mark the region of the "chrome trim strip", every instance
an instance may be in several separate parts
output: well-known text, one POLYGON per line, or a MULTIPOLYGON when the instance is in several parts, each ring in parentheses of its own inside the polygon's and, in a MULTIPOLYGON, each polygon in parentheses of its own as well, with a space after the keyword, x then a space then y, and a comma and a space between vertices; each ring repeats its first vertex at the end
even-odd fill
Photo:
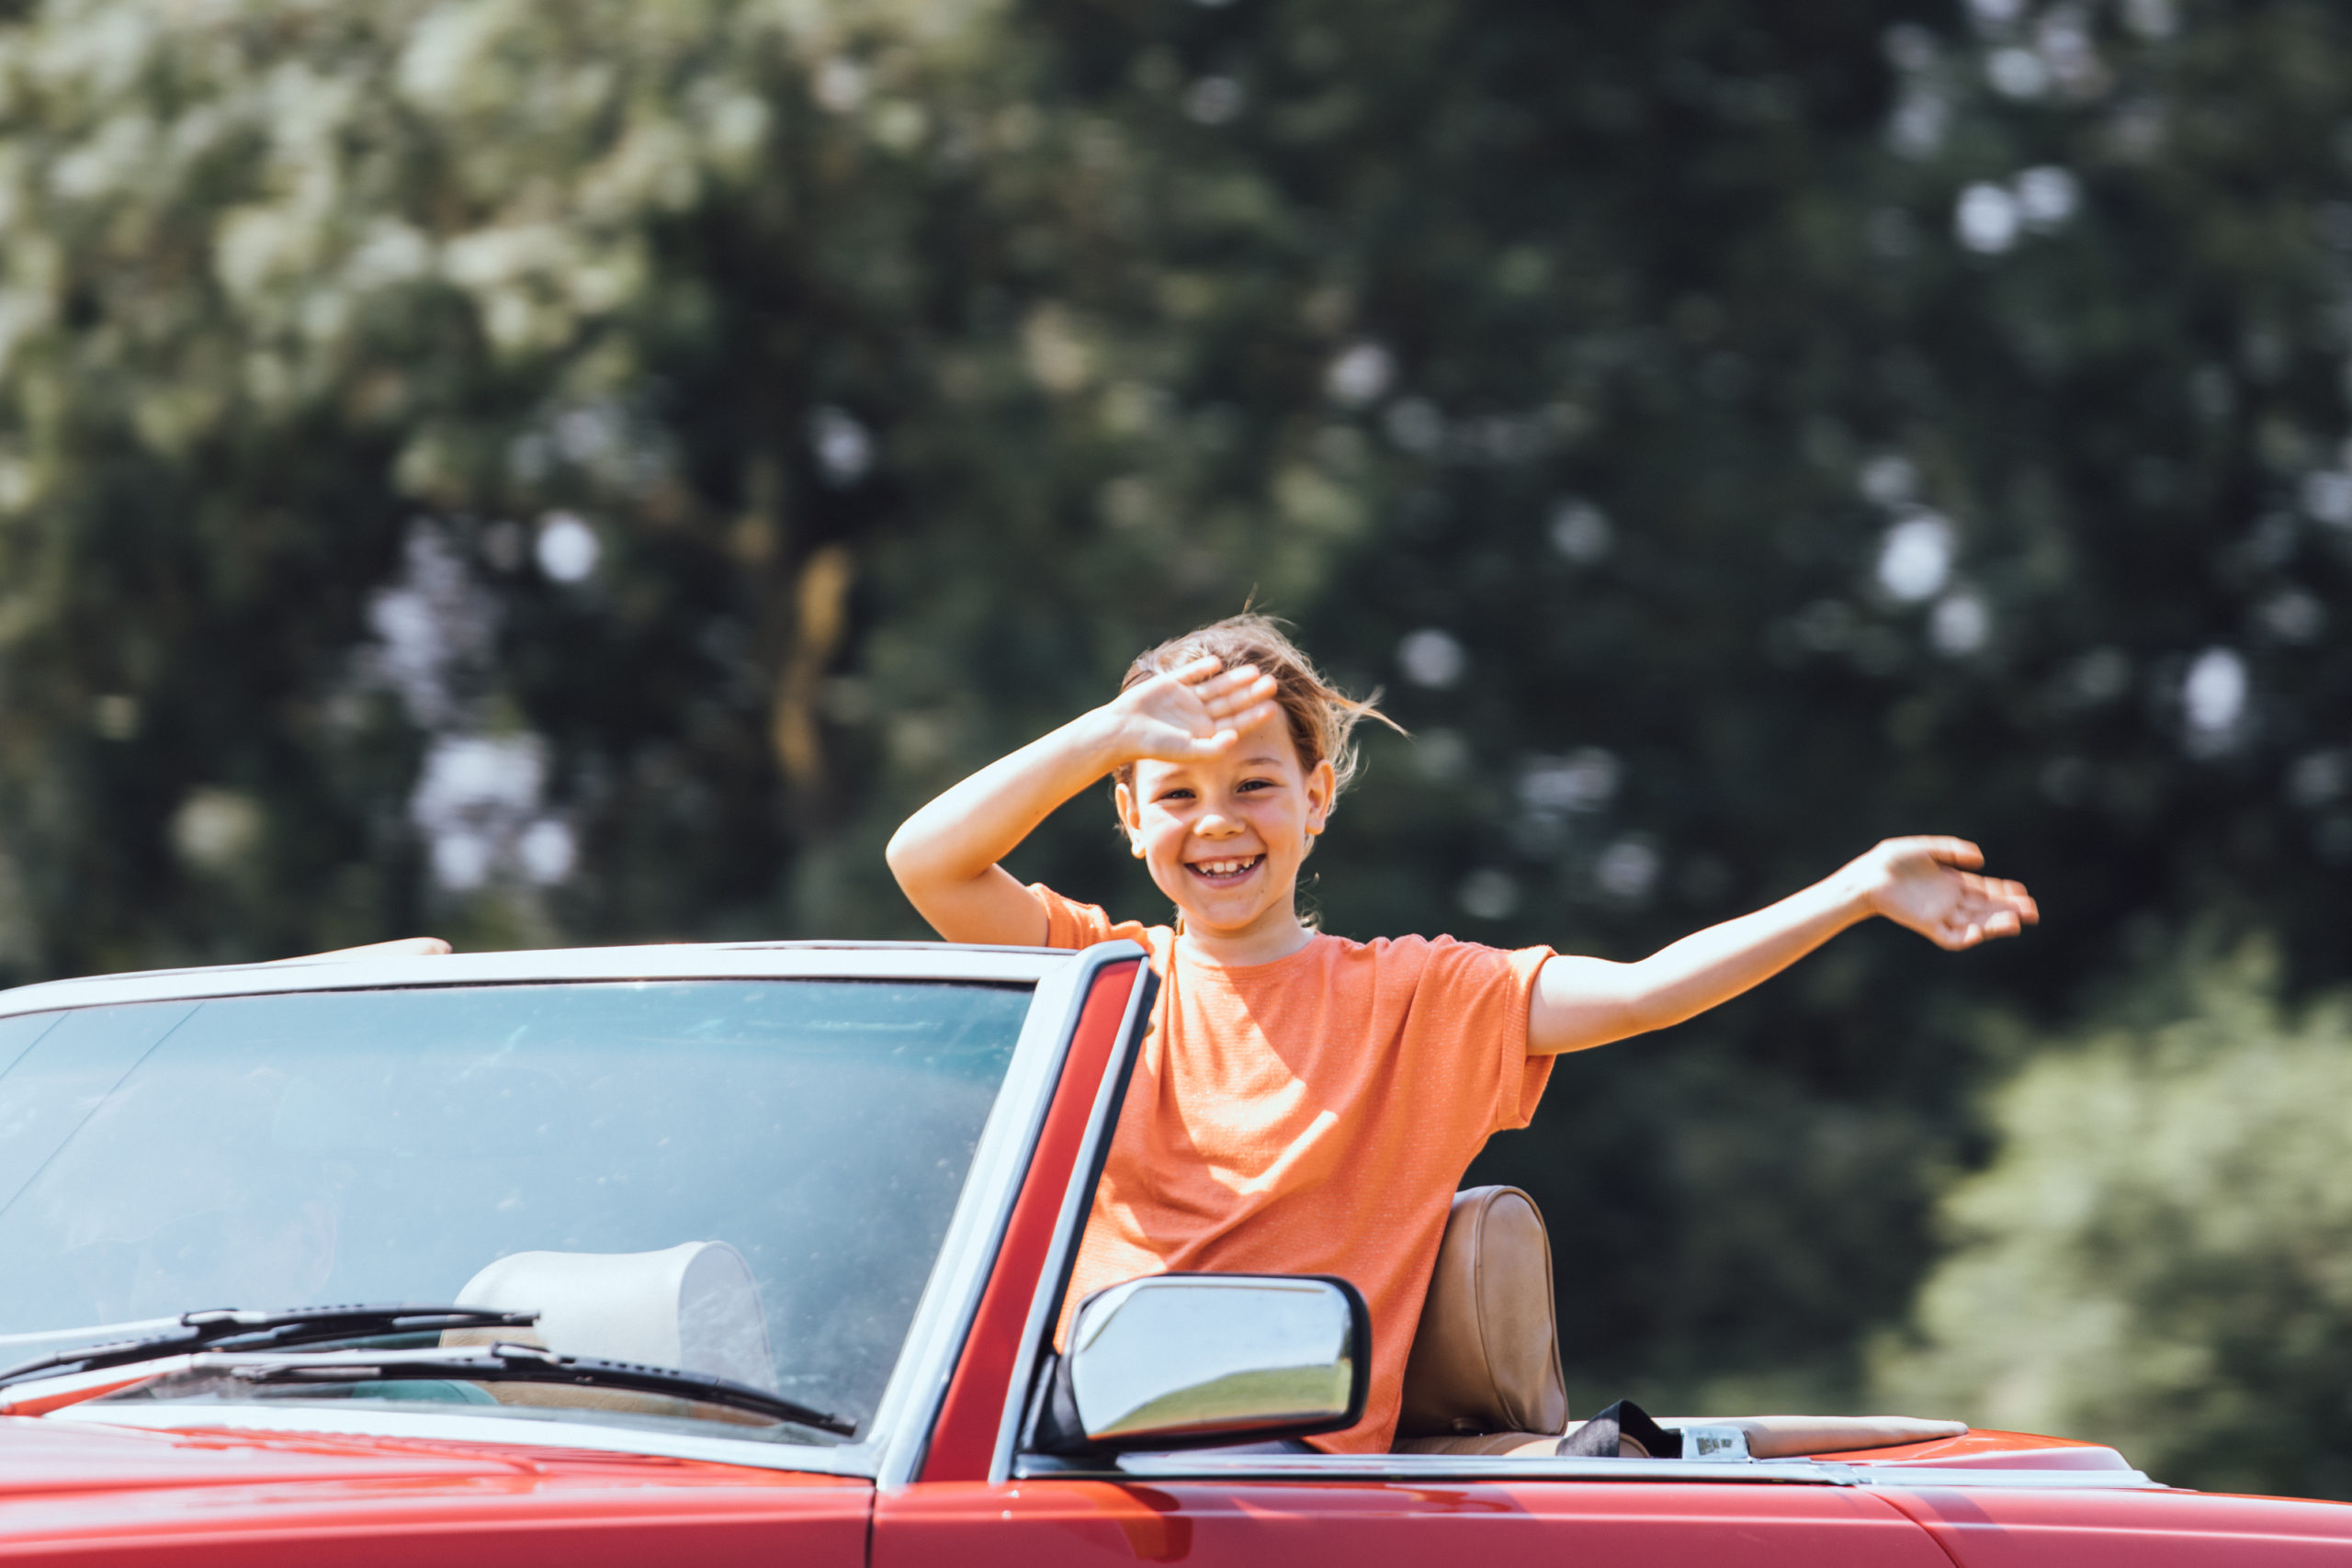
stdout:
POLYGON ((1148 957, 1135 942, 1121 941, 1095 945, 1074 955, 1037 987, 1014 1058, 983 1133, 965 1190, 901 1356, 876 1414, 874 1428, 883 1450, 875 1479, 887 1491, 910 1485, 918 1471, 1022 1185, 1037 1137, 1058 1085, 1074 1030, 1096 975, 1105 964, 1148 957))
POLYGON ((1860 1483, 1849 1467, 1804 1461, 1764 1461, 1744 1464, 1659 1460, 1396 1454, 1230 1454, 1198 1450, 1125 1454, 1106 1462, 1058 1460, 1034 1454, 1020 1455, 1013 1471, 1014 1479, 1179 1480, 1424 1483, 1436 1481, 1559 1481, 1736 1482, 1848 1485, 1860 1483))
POLYGON ((1145 980, 1148 965, 1132 989, 1084 1133, 1018 1347, 989 1472, 990 1484, 1002 1484, 1011 1477, 1014 1453, 1029 1403, 1031 1387, 1046 1335, 1046 1320, 1056 1306, 1065 1265, 1078 1244, 1091 1204, 1096 1154, 1113 1133, 1114 1104, 1129 1066, 1128 1056, 1141 1045, 1135 1033, 1139 1009, 1154 987, 1145 980))
POLYGON ((617 982, 691 979, 852 978, 1035 982, 1069 963, 1068 952, 922 944, 745 943, 649 945, 453 954, 442 956, 285 961, 269 964, 147 972, 41 982, 0 992, 0 1017, 55 1010, 145 1001, 205 999, 258 994, 540 982, 617 982))
POLYGON ((209 1404, 195 1408, 157 1404, 73 1406, 37 1419, 58 1424, 123 1427, 154 1430, 327 1433, 492 1445, 546 1447, 689 1460, 768 1470, 816 1472, 867 1480, 876 1455, 869 1444, 832 1448, 758 1442, 596 1426, 593 1423, 498 1416, 473 1416, 359 1409, 338 1411, 322 1404, 300 1409, 209 1404))
POLYGON ((1923 1466, 1856 1464, 1850 1467, 1859 1483, 1888 1490, 1947 1489, 2117 1490, 2173 1490, 2137 1470, 2075 1471, 1963 1467, 1939 1468, 1923 1466))
POLYGON ((1077 1461, 1027 1454, 1019 1456, 1012 1469, 1012 1479, 1190 1480, 1218 1482, 1387 1482, 1412 1484, 1441 1481, 1532 1482, 1537 1481, 1790 1483, 1890 1489, 2052 1490, 2166 1490, 2139 1471, 2041 1471, 1995 1469, 1901 1469, 1813 1460, 1753 1461, 1746 1463, 1701 1461, 1407 1454, 1285 1455, 1194 1452, 1127 1453, 1109 1461, 1077 1461))

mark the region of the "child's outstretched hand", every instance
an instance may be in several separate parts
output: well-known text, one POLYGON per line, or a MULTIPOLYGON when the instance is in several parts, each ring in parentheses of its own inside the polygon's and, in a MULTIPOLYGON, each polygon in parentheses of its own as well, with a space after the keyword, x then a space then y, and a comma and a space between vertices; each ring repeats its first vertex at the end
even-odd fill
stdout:
POLYGON ((1279 711, 1271 699, 1276 686, 1272 678, 1246 664, 1227 671, 1213 655, 1130 687, 1106 707, 1119 721, 1118 749, 1125 761, 1188 761, 1219 754, 1234 744, 1240 734, 1279 711))
POLYGON ((1975 844, 1951 837, 1913 837, 1884 840, 1851 865, 1872 911, 1913 930, 1949 950, 1966 949, 1992 938, 2014 935, 2039 919, 2036 904, 2020 883, 1976 874, 1984 857, 1975 844))

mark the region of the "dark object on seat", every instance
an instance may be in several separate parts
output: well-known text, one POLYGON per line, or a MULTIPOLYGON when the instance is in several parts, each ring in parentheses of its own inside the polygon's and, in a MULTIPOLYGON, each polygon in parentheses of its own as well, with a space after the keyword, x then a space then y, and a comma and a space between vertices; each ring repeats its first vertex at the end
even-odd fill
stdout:
MULTIPOLYGON (((1544 1223, 1531 1197, 1517 1188, 1496 1186, 1467 1190, 1455 1196, 1406 1371, 1398 1431, 1400 1439, 1448 1439, 1477 1435, 1510 1434, 1517 1444, 1566 1430, 1568 1410, 1555 1330, 1552 1262, 1544 1223)), ((1399 1451, 1497 1451, 1447 1446, 1431 1450, 1400 1441, 1399 1451)))
POLYGON ((1560 1439, 1551 1452, 1559 1457, 1589 1457, 1674 1459, 1682 1457, 1682 1439, 1680 1432, 1663 1429, 1637 1404, 1622 1399, 1579 1425, 1577 1428, 1560 1439))

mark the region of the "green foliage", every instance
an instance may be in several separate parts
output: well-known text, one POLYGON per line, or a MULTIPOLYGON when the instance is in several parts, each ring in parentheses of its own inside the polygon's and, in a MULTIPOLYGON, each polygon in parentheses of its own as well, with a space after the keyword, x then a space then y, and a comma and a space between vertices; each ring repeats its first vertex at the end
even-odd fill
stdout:
POLYGON ((7 359, 0 377, 9 851, 27 902, 17 963, 33 970, 299 946, 372 933, 421 918, 413 836, 401 808, 425 736, 548 734, 558 784, 604 826, 598 869, 637 930, 694 929, 783 853, 769 729, 807 731, 814 679, 841 645, 842 573, 823 545, 864 521, 855 502, 835 502, 785 536, 814 480, 806 434, 816 411, 859 395, 923 335, 914 230, 937 218, 908 137, 955 100, 948 77, 974 17, 953 7, 568 5, 415 4, 361 8, 253 0, 196 7, 53 5, 0 35, 7 359), (577 514, 603 538, 608 570, 576 586, 527 575, 523 521, 577 514), (405 626, 368 671, 367 603, 393 578, 411 536, 405 626), (811 68, 831 62, 838 115, 812 101, 811 68))
POLYGON ((1917 1340, 1883 1347, 1881 1387, 1905 1406, 1964 1413, 1979 1425, 2086 1437, 2113 1444, 2164 1481, 2210 1489, 2352 1496, 2352 1189, 2343 1178, 2352 1156, 2352 996, 2337 994, 2291 1013, 2280 1007, 2275 954, 2252 942, 2229 954, 2196 957, 2070 1038, 2042 1043, 1994 1097, 1991 1122, 1999 1145, 1988 1168, 1954 1187, 1939 1206, 1956 1249, 1929 1274, 1918 1299, 1917 1340))
MULTIPOLYGON (((2297 986, 2341 978, 2352 808, 2346 283, 2352 24, 2316 0, 2018 4, 1318 0, 396 0, 358 7, 302 0, 49 0, 0 19, 0 957, 16 976, 285 952, 433 926, 470 943, 760 934, 921 934, 879 861, 888 830, 929 791, 1102 697, 1137 646, 1261 597, 1357 689, 1385 684, 1414 742, 1382 739, 1317 863, 1326 924, 1355 936, 1418 930, 1629 956, 1811 879, 1887 831, 1967 832, 2041 895, 2049 920, 2023 942, 1959 960, 1873 931, 1675 1038, 1562 1063, 1540 1125, 1481 1166, 1538 1192, 1558 1235, 1579 1388, 1683 1405, 1745 1379, 1850 1393, 1865 1332, 1902 1310, 1933 1248, 1924 1220, 1939 1172, 1968 1153, 1979 1005, 2047 1017, 2195 911, 2276 929, 2297 986)), ((1091 798, 1047 825, 1015 869, 1133 912, 1157 907, 1091 798)))

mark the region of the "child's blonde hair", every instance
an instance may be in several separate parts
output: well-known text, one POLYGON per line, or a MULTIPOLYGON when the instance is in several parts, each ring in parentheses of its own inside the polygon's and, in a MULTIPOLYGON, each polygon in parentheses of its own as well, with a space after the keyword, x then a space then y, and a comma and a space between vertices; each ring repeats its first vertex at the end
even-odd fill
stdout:
MULTIPOLYGON (((1245 663, 1274 678, 1273 700, 1285 716, 1293 742, 1305 768, 1329 760, 1336 776, 1335 794, 1345 789, 1360 770, 1361 761, 1353 732, 1360 722, 1373 718, 1405 735, 1405 729, 1375 706, 1381 693, 1361 701, 1347 696, 1329 682, 1271 615, 1247 610, 1148 649, 1133 661, 1122 681, 1121 691, 1213 655, 1228 670, 1245 663)), ((1116 782, 1132 788, 1134 769, 1131 763, 1116 771, 1116 782)))

